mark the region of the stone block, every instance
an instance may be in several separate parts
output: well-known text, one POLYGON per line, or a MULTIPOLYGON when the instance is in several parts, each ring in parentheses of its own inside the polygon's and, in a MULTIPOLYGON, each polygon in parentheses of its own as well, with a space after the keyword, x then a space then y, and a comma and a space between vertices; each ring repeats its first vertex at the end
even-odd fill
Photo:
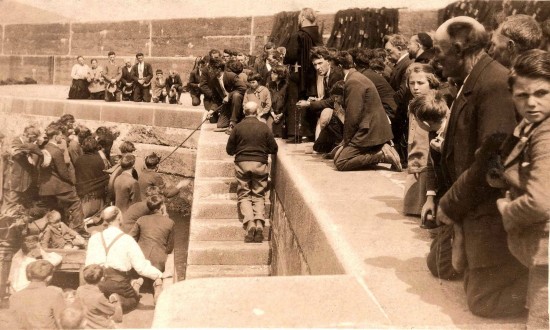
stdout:
MULTIPOLYGON (((200 157, 201 160, 225 160, 223 161, 231 160, 231 162, 234 158, 233 156, 229 156, 226 151, 226 142, 224 143, 205 143, 201 144, 200 157)), ((216 134, 221 135, 220 132, 216 134)), ((200 133, 203 134, 205 133, 200 133)))
POLYGON ((46 116, 60 117, 63 115, 66 101, 62 100, 54 100, 40 99, 36 99, 29 114, 33 114, 37 115, 46 116))
POLYGON ((235 167, 234 163, 232 159, 228 159, 223 161, 219 160, 199 160, 197 163, 196 178, 202 177, 235 177, 235 167))
POLYGON ((198 127, 202 121, 204 115, 204 111, 193 109, 166 109, 156 108, 154 114, 154 126, 194 129, 198 127))
POLYGON ((246 277, 269 276, 270 272, 269 266, 265 265, 192 265, 188 265, 186 272, 186 279, 206 278, 213 277, 246 277))
POLYGON ((98 101, 96 102, 87 101, 71 100, 65 100, 64 113, 73 115, 79 120, 90 120, 99 121, 101 117, 101 108, 103 104, 98 101))
POLYGON ((69 24, 11 24, 5 26, 4 34, 3 53, 9 55, 44 55, 69 54, 69 24))
POLYGON ((148 45, 150 33, 149 26, 149 21, 122 21, 124 22, 78 23, 72 24, 72 33, 71 54, 97 54, 106 55, 107 52, 113 50, 120 54, 134 54, 140 51, 147 55, 148 51, 148 45))
MULTIPOLYGON (((190 240, 195 241, 243 241, 244 237, 246 233, 243 229, 242 223, 237 219, 196 219, 191 222, 190 240)), ((269 240, 270 234, 270 222, 266 221, 263 233, 265 240, 269 240)))
POLYGON ((235 178, 214 178, 210 179, 202 178, 196 182, 194 193, 197 199, 209 198, 210 196, 230 193, 235 195, 237 191, 237 182, 235 178))
POLYGON ((153 125, 154 111, 151 107, 142 107, 140 103, 130 102, 123 102, 125 103, 113 105, 105 104, 101 107, 101 120, 104 121, 120 122, 132 124, 149 125, 153 125))
MULTIPOLYGON (((193 215, 196 219, 217 219, 240 218, 240 216, 236 201, 232 200, 199 200, 194 203, 192 211, 193 215)), ((270 215, 270 202, 266 202, 265 207, 265 215, 270 215)), ((263 218, 267 218, 266 216, 263 218)))
POLYGON ((0 112, 10 112, 12 107, 13 97, 5 95, 0 95, 0 112))
POLYGON ((265 241, 262 243, 247 243, 236 241, 189 241, 188 265, 268 265, 270 261, 270 251, 269 242, 265 241))
POLYGON ((15 114, 19 114, 32 113, 32 107, 34 103, 34 100, 25 98, 14 98, 12 101, 12 105, 10 111, 11 113, 15 114))

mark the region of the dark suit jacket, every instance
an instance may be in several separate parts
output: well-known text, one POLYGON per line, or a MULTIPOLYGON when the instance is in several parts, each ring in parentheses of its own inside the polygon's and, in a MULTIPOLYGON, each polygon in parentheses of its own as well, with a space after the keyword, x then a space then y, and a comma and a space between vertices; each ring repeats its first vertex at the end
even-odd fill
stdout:
POLYGON ((266 62, 266 58, 262 57, 255 62, 252 71, 261 75, 261 80, 260 85, 267 86, 270 80, 270 75, 271 71, 267 68, 266 62))
MULTIPOLYGON (((144 68, 143 72, 144 84, 145 84, 149 83, 152 79, 154 74, 153 71, 152 66, 148 63, 144 63, 144 68)), ((138 84, 139 74, 138 69, 138 65, 137 63, 132 67, 131 72, 132 77, 136 84, 138 84)))
POLYGON ((121 70, 122 74, 121 78, 121 82, 124 84, 123 86, 128 83, 132 83, 134 80, 134 79, 131 72, 132 68, 129 68, 125 66, 123 66, 121 70))
POLYGON ((189 77, 188 85, 189 89, 193 94, 200 95, 201 92, 200 87, 200 83, 201 77, 200 70, 198 67, 196 68, 190 72, 189 77))
POLYGON ((153 214, 147 215, 138 219, 130 234, 138 243, 144 254, 145 258, 151 261, 152 265, 162 271, 164 270, 167 257, 173 250, 174 244, 174 221, 169 218, 157 213, 153 214))
MULTIPOLYGON (((325 90, 324 97, 322 100, 310 102, 310 110, 311 110, 320 114, 321 111, 326 108, 334 108, 334 103, 330 96, 330 91, 332 87, 336 84, 336 82, 340 81, 344 79, 344 74, 341 68, 332 66, 329 75, 327 84, 328 88, 325 90)), ((314 86, 315 92, 314 96, 317 96, 317 86, 315 81, 314 86)))
POLYGON ((421 63, 428 64, 435 56, 435 49, 433 48, 429 48, 431 49, 426 50, 421 54, 413 61, 416 63, 421 63))
POLYGON ((35 167, 28 162, 27 155, 33 155, 42 156, 42 153, 36 144, 32 143, 23 143, 19 137, 17 137, 12 142, 10 148, 13 154, 13 156, 6 155, 7 159, 12 160, 4 162, 4 177, 3 188, 6 189, 19 192, 25 192, 31 185, 33 180, 36 180, 36 176, 37 172, 35 167))
MULTIPOLYGON (((220 105, 223 103, 224 93, 222 87, 219 82, 217 78, 212 70, 209 69, 204 71, 201 80, 200 86, 203 93, 207 98, 212 100, 216 104, 220 105)), ((240 80, 235 73, 225 71, 223 74, 223 81, 225 90, 229 93, 237 92, 243 95, 246 91, 247 87, 244 81, 240 80)))
POLYGON ((380 97, 382 103, 385 109, 389 116, 394 115, 397 108, 397 104, 395 103, 394 96, 395 92, 387 81, 380 75, 375 72, 371 69, 362 69, 357 71, 359 71, 373 82, 380 97))
POLYGON ((390 86, 396 91, 398 91, 403 81, 404 76, 405 72, 409 65, 413 63, 413 61, 407 56, 401 60, 397 62, 393 68, 392 72, 390 76, 390 86))
POLYGON ((390 77, 390 84, 392 88, 396 91, 394 95, 394 100, 397 105, 396 115, 392 117, 390 116, 391 119, 398 118, 398 121, 402 121, 406 120, 407 114, 408 104, 412 96, 409 89, 406 84, 405 77, 405 72, 409 65, 414 62, 407 56, 396 64, 394 68, 390 77))
POLYGON ((484 54, 473 68, 463 86, 462 93, 458 95, 453 104, 442 149, 442 177, 449 189, 441 199, 439 205, 454 221, 463 223, 468 264, 470 268, 494 266, 507 262, 513 258, 509 252, 502 221, 495 202, 500 195, 500 190, 489 187, 485 179, 485 166, 475 159, 476 151, 488 137, 496 133, 511 133, 516 125, 514 108, 507 83, 509 70, 484 54))
POLYGON ((391 140, 393 136, 389 122, 374 84, 362 74, 354 69, 351 69, 347 76, 345 83, 344 102, 345 111, 344 134, 344 146, 349 145, 361 148, 371 147, 383 144, 391 140))
POLYGON ((179 74, 175 74, 172 78, 169 74, 166 78, 166 89, 169 90, 174 86, 177 88, 178 87, 182 87, 183 85, 181 78, 179 74))
POLYGON ((47 143, 44 148, 44 150, 48 151, 51 155, 52 160, 50 165, 46 167, 42 167, 40 170, 39 185, 39 195, 44 196, 50 196, 68 192, 75 189, 72 183, 68 168, 65 162, 62 149, 52 143, 47 143))
POLYGON ((141 201, 140 191, 138 182, 130 175, 126 172, 123 172, 116 178, 114 183, 115 201, 115 205, 124 213, 128 210, 129 206, 137 202, 141 201))

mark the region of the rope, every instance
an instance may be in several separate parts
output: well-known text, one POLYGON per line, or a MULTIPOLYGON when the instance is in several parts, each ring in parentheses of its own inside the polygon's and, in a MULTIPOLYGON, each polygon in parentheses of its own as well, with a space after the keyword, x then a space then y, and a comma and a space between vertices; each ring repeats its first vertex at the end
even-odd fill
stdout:
MULTIPOLYGON (((198 130, 199 130, 206 121, 209 120, 211 115, 207 115, 203 121, 183 140, 179 145, 174 148, 170 154, 162 159, 161 160, 159 163, 159 165, 162 163, 176 152, 179 148, 183 146, 186 141, 198 130)), ((221 105, 212 112, 216 112, 223 107, 224 104, 221 105)))

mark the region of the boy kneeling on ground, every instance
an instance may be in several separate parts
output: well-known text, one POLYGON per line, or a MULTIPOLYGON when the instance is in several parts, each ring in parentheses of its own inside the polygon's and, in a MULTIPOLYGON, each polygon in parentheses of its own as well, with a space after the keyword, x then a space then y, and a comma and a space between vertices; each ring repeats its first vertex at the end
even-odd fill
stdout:
POLYGON ((257 118, 258 103, 248 101, 244 106, 245 119, 235 126, 231 133, 227 143, 226 150, 229 155, 235 155, 235 171, 238 184, 238 203, 241 214, 244 216, 243 225, 246 231, 245 242, 256 242, 261 243, 263 239, 265 196, 267 188, 269 171, 268 162, 268 154, 277 154, 278 148, 273 135, 265 123, 260 122, 257 118))

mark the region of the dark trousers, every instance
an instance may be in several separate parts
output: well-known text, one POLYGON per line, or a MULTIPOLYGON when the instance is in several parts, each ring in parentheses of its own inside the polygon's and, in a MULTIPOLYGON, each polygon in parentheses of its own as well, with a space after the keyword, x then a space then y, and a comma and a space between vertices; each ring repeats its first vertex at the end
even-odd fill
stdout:
POLYGON ((370 169, 375 165, 384 160, 384 155, 381 150, 383 145, 364 148, 347 145, 342 150, 338 157, 334 159, 334 163, 338 171, 352 171, 370 169))
POLYGON ((73 229, 83 229, 83 225, 84 215, 81 202, 75 190, 73 190, 55 195, 47 196, 40 196, 43 206, 49 209, 56 209, 67 210, 68 214, 69 220, 68 226, 73 229))
POLYGON ((525 311, 528 280, 528 269, 515 259, 511 257, 506 263, 494 266, 471 269, 467 267, 464 274, 464 286, 467 299, 467 303, 471 312, 476 315, 484 317, 500 317, 517 315, 525 311))
POLYGON ((136 102, 151 102, 150 86, 146 87, 144 87, 138 83, 136 83, 133 90, 133 101, 136 102))
POLYGON ((408 157, 408 117, 398 116, 392 120, 391 124, 392 132, 394 137, 393 142, 394 142, 394 146, 400 157, 401 163, 407 167, 408 157))
POLYGON ((201 101, 200 96, 201 95, 200 92, 192 91, 190 91, 190 93, 192 101, 192 106, 196 106, 200 105, 201 101))
POLYGON ((120 102, 122 98, 122 94, 121 91, 117 89, 115 93, 113 93, 109 92, 106 88, 105 92, 105 96, 104 97, 106 102, 120 102))
POLYGON ((227 127, 231 124, 235 125, 244 117, 243 110, 243 95, 237 92, 231 92, 229 95, 229 101, 223 105, 219 112, 219 115, 217 127, 220 128, 227 127))
POLYGON ((287 133, 289 137, 308 137, 313 138, 318 116, 313 112, 306 109, 301 109, 296 106, 296 103, 300 100, 308 99, 306 93, 300 93, 298 84, 294 81, 290 79, 287 91, 287 100, 286 107, 287 111, 285 115, 287 127, 287 133))
POLYGON ((105 276, 103 281, 98 284, 99 289, 103 292, 106 297, 109 297, 110 295, 115 293, 119 295, 123 313, 125 314, 135 309, 138 305, 140 298, 131 285, 131 277, 130 272, 122 272, 108 267, 105 271, 105 276))
POLYGON ((98 92, 90 93, 90 99, 95 100, 100 100, 104 99, 105 92, 104 91, 100 91, 98 92))
POLYGON ((427 266, 433 276, 447 280, 452 280, 457 278, 461 275, 455 271, 452 265, 452 251, 453 225, 444 225, 434 230, 436 231, 436 236, 432 241, 427 259, 427 266))

